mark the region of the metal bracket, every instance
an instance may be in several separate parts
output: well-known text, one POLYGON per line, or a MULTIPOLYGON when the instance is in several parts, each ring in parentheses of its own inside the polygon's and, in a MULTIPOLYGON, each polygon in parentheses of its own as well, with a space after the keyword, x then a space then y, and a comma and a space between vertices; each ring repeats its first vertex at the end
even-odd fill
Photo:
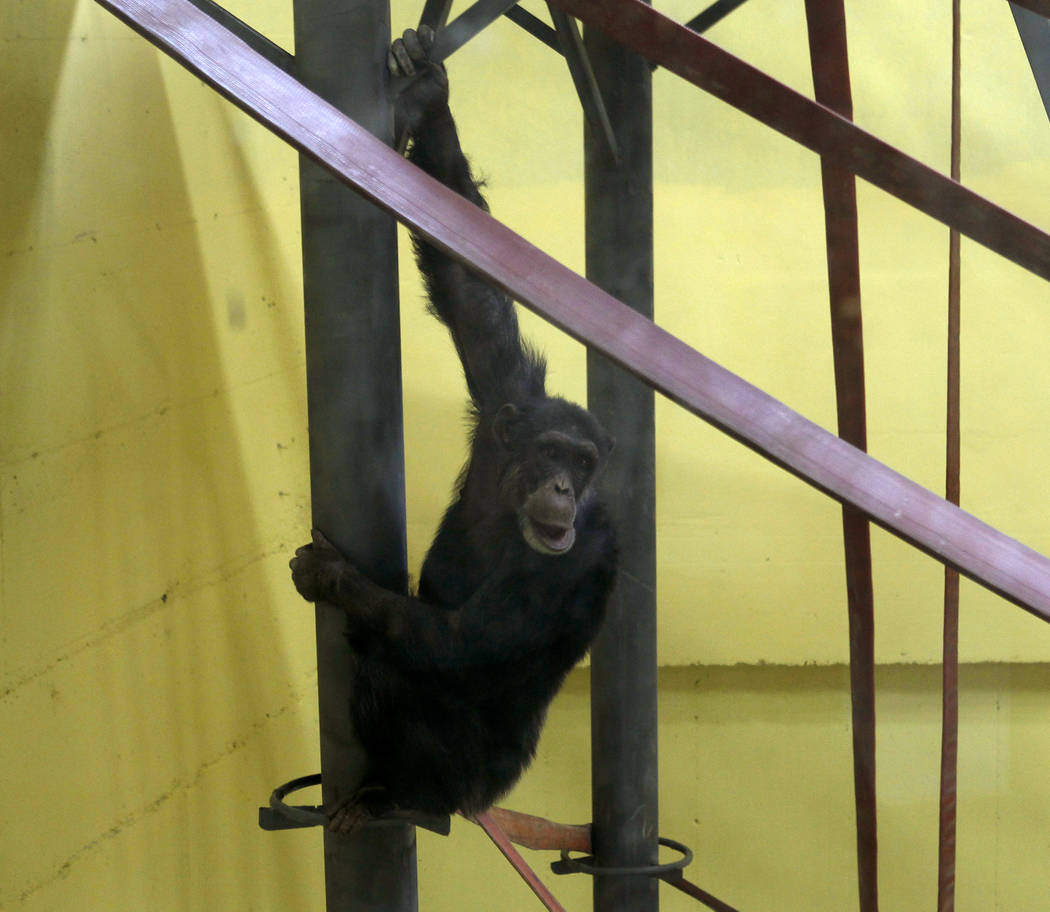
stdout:
MULTIPOLYGON (((702 34, 715 25, 743 4, 747 0, 716 0, 713 3, 692 19, 684 23, 685 27, 698 34, 702 34)), ((649 66, 653 72, 660 66, 650 60, 649 66)))
POLYGON ((619 152, 613 129, 598 85, 593 72, 576 20, 549 2, 549 11, 555 27, 559 47, 566 60, 586 118, 594 132, 603 138, 607 150, 613 161, 620 163, 619 152))
POLYGON ((557 32, 542 20, 517 4, 504 14, 506 18, 513 22, 553 50, 561 54, 562 50, 558 41, 557 32))
POLYGON ((431 54, 431 59, 437 62, 443 61, 516 4, 516 0, 480 0, 438 32, 431 54))
POLYGON ((746 0, 717 0, 694 18, 685 23, 686 27, 698 33, 702 33, 712 27, 744 3, 746 0))

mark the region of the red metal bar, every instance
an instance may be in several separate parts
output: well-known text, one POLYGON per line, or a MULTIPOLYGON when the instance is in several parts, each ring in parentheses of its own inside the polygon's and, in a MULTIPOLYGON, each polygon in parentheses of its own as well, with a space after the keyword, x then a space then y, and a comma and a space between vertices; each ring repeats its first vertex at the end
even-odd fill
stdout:
MULTIPOLYGON (((946 567, 944 581, 944 610, 942 676, 942 733, 939 799, 938 912, 954 912, 955 899, 957 807, 959 635, 959 575, 953 568, 946 567)), ((960 502, 961 450, 961 369, 960 334, 961 312, 961 262, 959 233, 953 229, 949 235, 949 267, 946 437, 946 499, 957 506, 960 502)), ((953 180, 960 180, 961 148, 961 1, 953 0, 951 123, 951 151, 950 172, 953 180)))
POLYGON ((588 854, 592 853, 591 824, 573 825, 556 823, 547 819, 499 807, 491 807, 486 813, 514 843, 535 850, 570 850, 588 854))
POLYGON ((715 912, 737 912, 737 910, 701 888, 697 885, 681 877, 665 877, 664 882, 695 899, 715 912))
POLYGON ((292 145, 326 166, 334 175, 568 333, 627 368, 665 396, 828 495, 853 506, 896 535, 1041 618, 1050 621, 1050 559, 1012 539, 836 437, 701 354, 546 255, 472 204, 419 171, 367 132, 265 60, 185 0, 97 0, 104 6, 292 145))
POLYGON ((565 912, 564 908, 553 895, 514 847, 512 843, 489 812, 484 812, 472 818, 482 828, 512 866, 550 912, 565 912))
POLYGON ((1050 279, 1050 235, 1001 208, 854 125, 851 121, 780 83, 645 4, 642 0, 552 0, 556 5, 687 80, 823 156, 829 163, 841 166, 1043 278, 1050 279))
MULTIPOLYGON (((874 612, 870 528, 867 518, 850 506, 844 506, 842 516, 848 607, 859 909, 863 912, 878 912, 878 855, 877 842, 874 612)), ((821 161, 839 436, 860 449, 866 449, 866 410, 856 189, 854 174, 822 157, 821 161)), ((842 0, 805 0, 812 71, 816 100, 845 118, 853 118, 844 5, 842 0)))

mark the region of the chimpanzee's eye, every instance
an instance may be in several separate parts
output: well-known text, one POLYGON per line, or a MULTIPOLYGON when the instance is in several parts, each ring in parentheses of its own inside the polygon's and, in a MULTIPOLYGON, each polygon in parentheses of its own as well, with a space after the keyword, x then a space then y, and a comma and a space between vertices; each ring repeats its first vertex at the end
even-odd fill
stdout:
POLYGON ((593 467, 593 460, 589 455, 583 454, 577 454, 575 457, 575 465, 578 470, 582 472, 590 472, 593 467))
POLYGON ((540 445, 539 449, 539 453, 543 458, 553 460, 557 458, 558 454, 557 448, 552 443, 545 443, 540 445))

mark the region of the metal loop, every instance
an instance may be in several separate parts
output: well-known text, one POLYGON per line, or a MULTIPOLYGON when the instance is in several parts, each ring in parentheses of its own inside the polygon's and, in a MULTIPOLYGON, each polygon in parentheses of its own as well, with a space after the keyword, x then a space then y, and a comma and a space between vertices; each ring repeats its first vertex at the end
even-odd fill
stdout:
POLYGON ((594 856, 584 856, 577 859, 571 858, 569 850, 562 849, 560 861, 552 863, 551 868, 555 874, 583 873, 595 876, 619 876, 636 875, 666 878, 671 875, 678 874, 693 861, 693 852, 686 845, 671 839, 661 837, 657 840, 660 845, 682 853, 682 857, 666 864, 662 864, 626 867, 607 867, 594 865, 594 856))
POLYGON ((269 805, 272 810, 285 819, 300 826, 314 826, 327 824, 327 817, 320 806, 290 806, 284 803, 284 798, 290 793, 312 786, 321 785, 321 774, 317 773, 298 778, 277 787, 272 793, 269 800, 269 805))

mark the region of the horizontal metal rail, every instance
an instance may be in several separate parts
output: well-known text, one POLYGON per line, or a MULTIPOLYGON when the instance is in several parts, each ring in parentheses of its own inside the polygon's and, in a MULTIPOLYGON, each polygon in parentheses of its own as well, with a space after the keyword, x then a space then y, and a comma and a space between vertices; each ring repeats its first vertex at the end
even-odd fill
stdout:
POLYGON ((1050 280, 1050 235, 865 131, 843 117, 772 78, 647 5, 643 0, 550 0, 558 6, 656 63, 823 156, 825 162, 849 171, 1045 279, 1050 280))
POLYGON ((610 357, 673 401, 839 501, 855 506, 884 528, 1043 619, 1050 620, 1050 561, 848 444, 709 359, 539 250, 491 217, 404 160, 369 133, 260 56, 186 0, 96 0, 252 116, 395 217, 483 275, 573 337, 610 357))

